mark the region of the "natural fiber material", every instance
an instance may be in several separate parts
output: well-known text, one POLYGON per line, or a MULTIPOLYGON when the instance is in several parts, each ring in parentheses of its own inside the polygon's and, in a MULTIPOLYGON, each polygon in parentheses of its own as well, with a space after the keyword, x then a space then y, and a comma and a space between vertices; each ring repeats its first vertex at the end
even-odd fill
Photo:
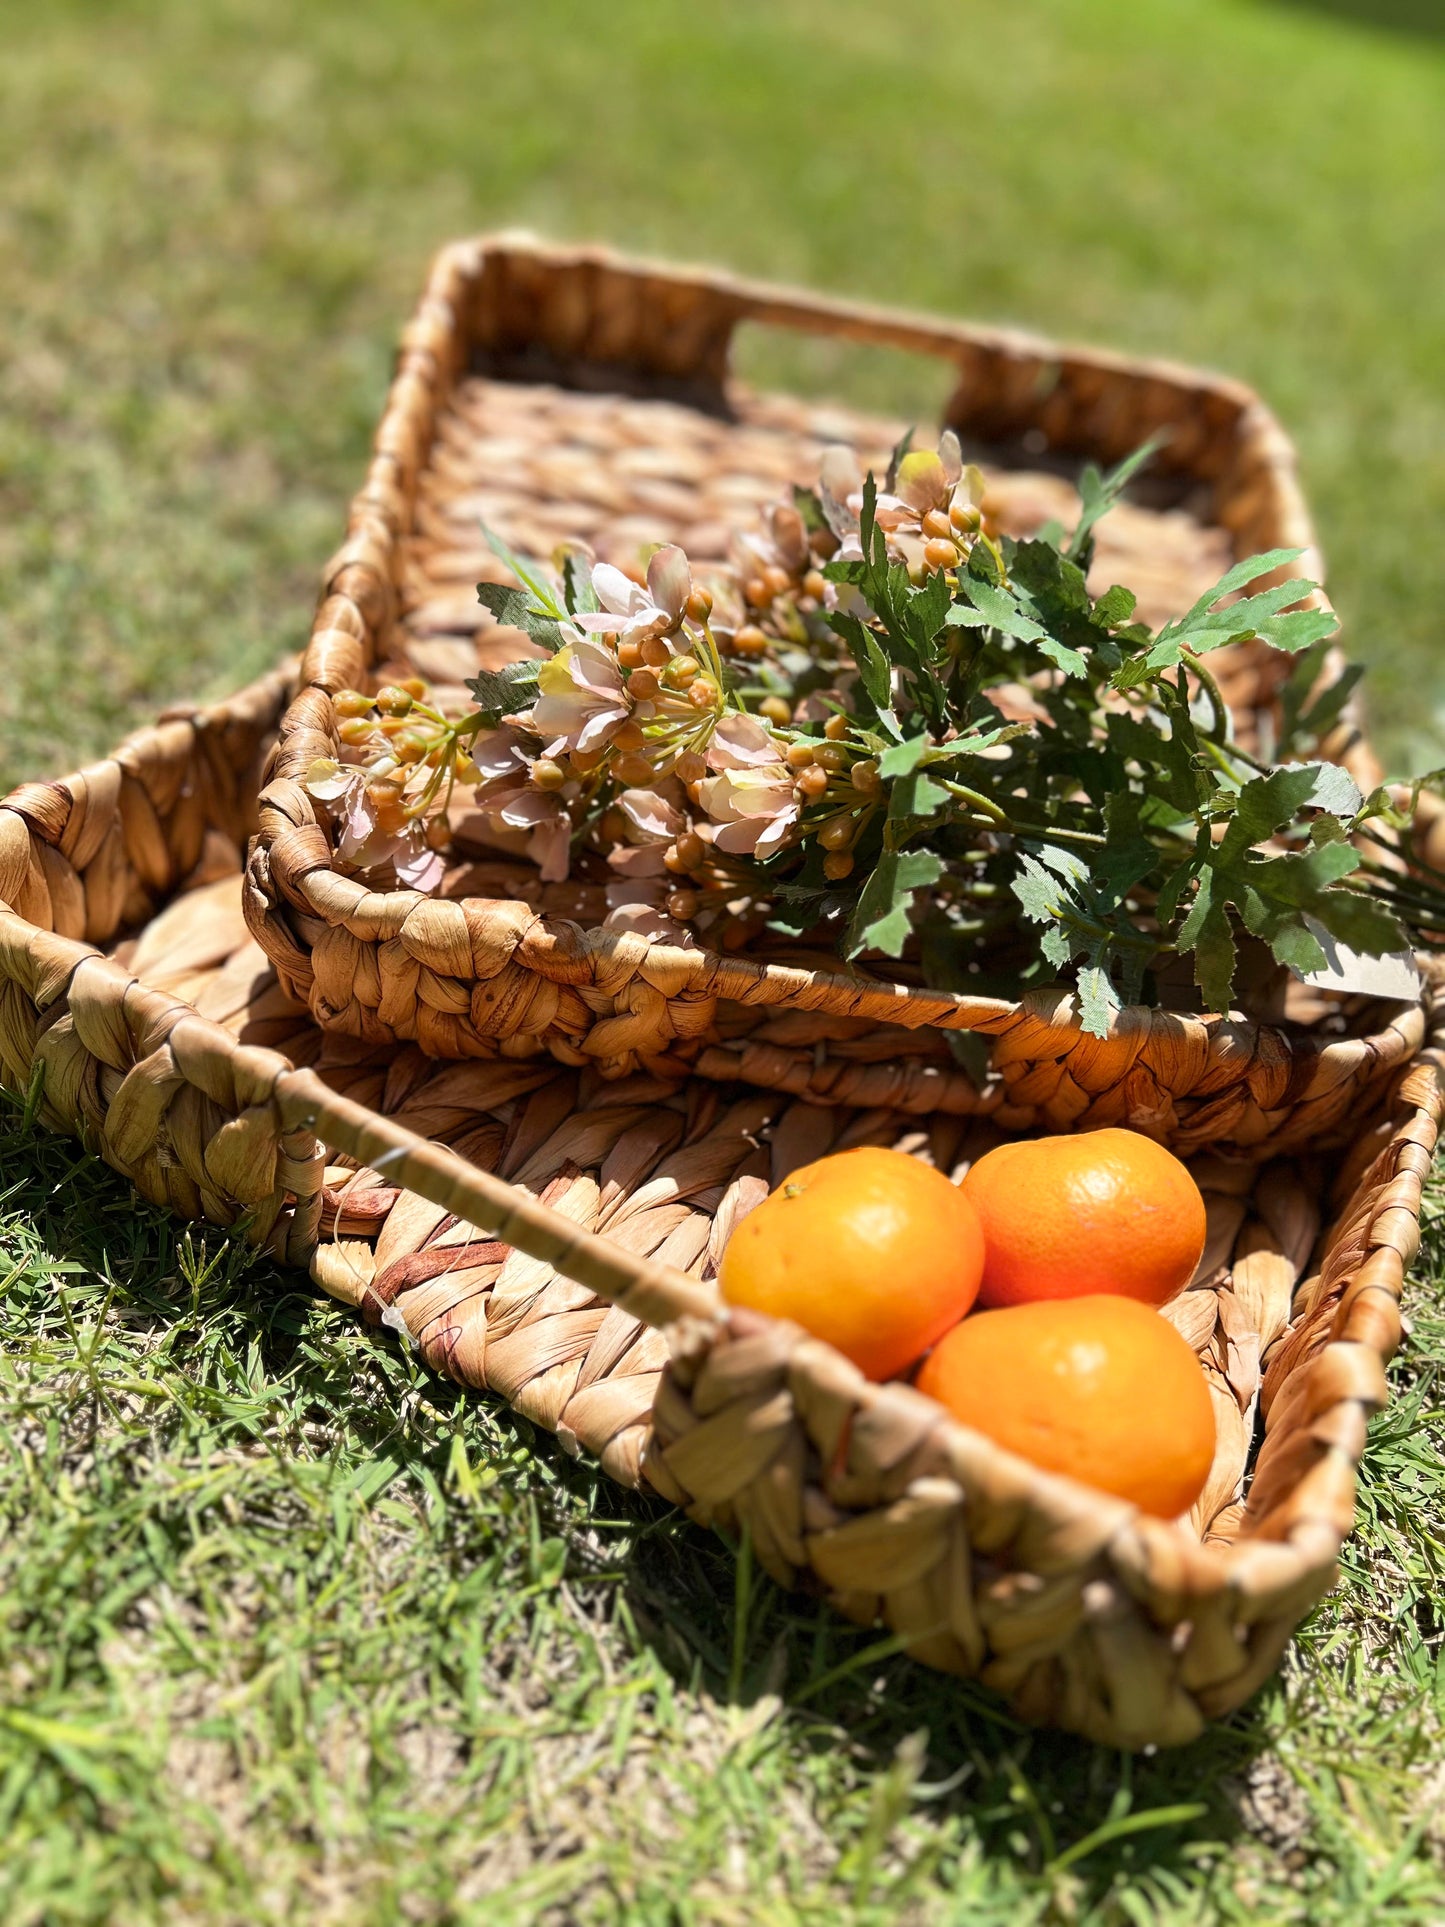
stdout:
MULTIPOLYGON (((861 1142, 896 1144, 955 1174, 998 1139, 998 1122, 819 1106, 774 1094, 559 1068, 544 1059, 438 1065, 421 1052, 321 1033, 287 1000, 241 922, 237 878, 223 874, 179 897, 111 956, 0 909, 0 1066, 14 1090, 43 1075, 42 1118, 93 1143, 148 1196, 189 1217, 234 1224, 377 1321, 406 1329, 433 1368, 498 1393, 627 1484, 647 1484, 706 1519, 743 1531, 778 1580, 820 1588, 850 1617, 893 1625, 922 1661, 984 1678, 1023 1714, 1121 1745, 1183 1742, 1262 1683, 1301 1614, 1328 1584, 1352 1513, 1354 1470, 1400 1329, 1398 1303, 1445 1096, 1445 1036, 1356 1117, 1348 1153, 1255 1160, 1202 1154, 1192 1165, 1208 1202, 1209 1244, 1196 1282, 1167 1312, 1197 1351, 1213 1392, 1220 1442, 1209 1485, 1189 1521, 1169 1525, 1005 1455, 905 1385, 871 1386, 829 1348, 789 1327, 721 1308, 709 1281, 731 1225, 790 1169, 829 1150, 861 1142)), ((197 846, 221 860, 247 810, 245 779, 283 696, 279 677, 220 709, 140 734, 111 764, 0 804, 1 894, 60 876, 53 853, 113 847, 117 899, 151 907, 160 896, 133 877, 136 805, 112 771, 134 772, 161 827, 150 874, 197 879, 197 846), (171 806, 199 783, 199 820, 171 806)))
MULTIPOLYGON (((1070 490, 1036 464, 1086 455, 1111 461, 1161 430, 1168 506, 1124 506, 1102 525, 1098 575, 1136 584, 1153 619, 1186 606, 1233 553, 1299 546, 1302 570, 1319 570, 1287 438, 1248 389, 1186 370, 1054 347, 1024 337, 935 323, 574 251, 504 240, 447 249, 409 328, 369 474, 327 577, 296 700, 286 715, 247 876, 246 918, 286 988, 324 1027, 375 1044, 411 1039, 441 1058, 552 1057, 611 1076, 700 1074, 841 1104, 990 1118, 1008 1130, 1128 1123, 1181 1149, 1224 1144, 1276 1154, 1348 1133, 1353 1114, 1423 1042, 1423 1011, 1317 998, 1278 1024, 1127 1010, 1104 1041, 1083 1033, 1071 995, 1053 990, 1013 1003, 896 984, 796 947, 730 955, 671 948, 598 928, 596 892, 579 883, 543 888, 530 868, 458 833, 457 858, 439 896, 369 889, 337 868, 330 815, 302 786, 312 760, 336 752, 333 692, 412 667, 445 685, 518 652, 520 637, 494 628, 473 597, 476 580, 502 574, 479 532, 483 516, 519 547, 547 553, 565 535, 588 537, 602 554, 633 561, 642 542, 677 539, 704 565, 793 481, 812 474, 823 441, 846 439, 879 466, 900 425, 742 392, 726 380, 728 340, 743 319, 915 351, 950 364, 957 383, 944 417, 988 463, 991 512, 1019 531, 1068 510, 1070 490), (948 1030, 969 1031, 990 1042, 990 1073, 981 1090, 948 1050, 948 1030)), ((1284 659, 1263 648, 1216 658, 1244 742, 1269 729, 1284 659)), ((1372 777, 1368 754, 1347 722, 1326 748, 1372 777)))

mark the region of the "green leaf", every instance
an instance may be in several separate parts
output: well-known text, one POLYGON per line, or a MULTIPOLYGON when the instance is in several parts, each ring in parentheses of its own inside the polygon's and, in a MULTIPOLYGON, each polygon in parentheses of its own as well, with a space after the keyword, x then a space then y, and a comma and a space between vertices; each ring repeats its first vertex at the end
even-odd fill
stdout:
POLYGON ((1316 609, 1291 610, 1287 606, 1305 599, 1318 585, 1303 578, 1289 577, 1271 588, 1224 607, 1218 606, 1225 598, 1264 575, 1297 559, 1303 551, 1280 549, 1238 563, 1182 617, 1164 626, 1148 654, 1148 662, 1154 669, 1173 666, 1187 649, 1199 654, 1231 642, 1255 637, 1290 654, 1308 647, 1333 633, 1339 623, 1332 611, 1316 609))
POLYGON ((845 954, 851 958, 870 948, 895 958, 901 956, 912 929, 910 914, 916 893, 934 886, 945 871, 943 861, 930 851, 884 852, 861 892, 846 941, 845 954))
POLYGON ((592 581, 591 567, 587 557, 579 550, 569 550, 563 558, 563 577, 564 601, 567 611, 573 615, 599 612, 600 606, 592 581))
POLYGON ((493 530, 483 521, 480 526, 484 539, 491 550, 519 580, 541 610, 555 620, 562 621, 565 611, 558 605, 552 589, 534 565, 528 563, 520 556, 493 530))
POLYGON ((534 641, 554 654, 563 644, 564 638, 560 623, 554 616, 534 606, 529 592, 491 583, 480 583, 478 587, 478 599, 494 616, 500 624, 521 629, 534 641))
POLYGON ((968 600, 952 605, 945 618, 950 625, 973 627, 987 625, 1004 634, 1026 642, 1038 642, 1047 634, 1042 626, 1023 612, 1016 597, 1002 587, 965 574, 959 579, 959 593, 968 600))
POLYGON ((1093 603, 1092 618, 1096 625, 1110 629, 1122 627, 1130 621, 1137 606, 1137 599, 1131 591, 1119 585, 1114 585, 1093 603))
POLYGON ((538 677, 542 664, 535 659, 509 663, 497 671, 483 670, 465 685, 473 695, 485 726, 496 727, 504 717, 529 708, 538 695, 538 677))
POLYGON ((819 494, 814 490, 795 484, 792 490, 792 501, 804 524, 805 529, 810 533, 826 530, 829 526, 819 494))
POLYGON ((1081 517, 1065 553, 1087 566, 1093 547, 1093 532, 1099 520, 1113 508, 1130 480, 1139 472, 1163 445, 1165 436, 1155 435, 1124 460, 1106 477, 1092 463, 1086 466, 1080 478, 1081 517))

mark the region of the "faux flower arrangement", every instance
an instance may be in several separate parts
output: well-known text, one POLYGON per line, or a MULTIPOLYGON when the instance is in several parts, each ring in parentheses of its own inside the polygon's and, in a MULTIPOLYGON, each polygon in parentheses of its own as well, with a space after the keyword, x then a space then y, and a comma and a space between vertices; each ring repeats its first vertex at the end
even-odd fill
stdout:
POLYGON ((607 869, 607 926, 670 944, 735 945, 766 929, 831 941, 845 959, 886 956, 935 986, 1010 995, 1073 972, 1085 1028, 1102 1035, 1120 1004, 1156 1001, 1187 955, 1204 1008, 1227 1011, 1243 994, 1242 946, 1303 976, 1350 952, 1378 957, 1410 947, 1404 923, 1440 928, 1438 886, 1401 867, 1391 842, 1406 820, 1385 789, 1365 799, 1343 768, 1309 758, 1337 720, 1353 676, 1317 689, 1334 615, 1299 603, 1315 585, 1293 578, 1243 593, 1298 557, 1284 549, 1245 560, 1157 635, 1135 619, 1135 596, 1118 585, 1095 598, 1086 586, 1097 524, 1152 451, 1142 450, 1109 476, 1084 471, 1078 526, 1016 541, 989 528, 982 476, 947 432, 936 450, 899 446, 880 491, 845 448, 827 451, 818 486, 773 509, 718 581, 697 582, 680 547, 658 547, 639 580, 575 547, 559 553, 554 576, 487 538, 522 586, 478 589, 497 621, 523 629, 540 653, 474 679, 468 713, 444 715, 419 680, 336 697, 341 757, 312 765, 306 788, 339 816, 338 858, 361 872, 390 864, 399 881, 426 891, 440 883, 456 793, 524 844, 544 880, 562 880, 579 859, 607 869), (1243 750, 1204 654, 1255 641, 1293 655, 1273 762, 1243 750))

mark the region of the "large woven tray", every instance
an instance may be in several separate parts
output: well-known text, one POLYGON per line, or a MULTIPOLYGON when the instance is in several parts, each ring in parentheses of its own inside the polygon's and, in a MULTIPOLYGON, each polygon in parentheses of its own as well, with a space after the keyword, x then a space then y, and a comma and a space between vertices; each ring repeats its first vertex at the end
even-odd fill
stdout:
MULTIPOLYGON (((670 948, 600 928, 600 892, 572 883, 543 888, 529 865, 468 844, 465 821, 439 898, 367 886, 337 868, 330 815, 300 781, 314 758, 336 753, 332 692, 410 669, 454 688, 479 665, 515 655, 520 638, 492 626, 473 585, 504 574, 481 537, 484 518, 521 549, 547 555, 563 537, 586 537, 604 556, 635 563, 641 544, 676 538, 704 566, 794 482, 812 477, 824 442, 844 439, 879 469, 904 423, 749 392, 728 378, 729 341, 743 320, 910 351, 943 362, 954 386, 943 416, 986 462, 990 513, 1015 533, 1075 512, 1067 475, 1083 456, 1111 462, 1159 431, 1167 435, 1153 490, 1101 524, 1096 583, 1129 582, 1153 622, 1187 607, 1236 555, 1298 546, 1301 571, 1320 572, 1287 438, 1259 400, 1241 385, 1194 371, 868 309, 582 251, 498 239, 445 250, 408 329, 370 470, 326 579, 297 698, 286 716, 248 873, 247 919, 286 987, 323 1027, 378 1044, 414 1038, 428 1054, 455 1059, 551 1055, 613 1076, 702 1074, 835 1102, 992 1118, 1004 1128, 1083 1128, 1125 1121, 1183 1150, 1224 1143, 1278 1152, 1349 1134, 1354 1114, 1424 1040, 1423 1011, 1323 997, 1301 1003, 1287 1024, 1126 1010, 1106 1041, 1084 1034, 1070 993, 1042 990, 1018 1003, 907 987, 795 946, 736 955, 670 948), (948 1050, 948 1030, 968 1030, 990 1043, 990 1071, 980 1088, 948 1050)), ((1246 744, 1269 722, 1287 660, 1262 646, 1212 657, 1246 744)), ((1326 749, 1372 773, 1351 718, 1326 749)))
POLYGON ((1025 1715, 1124 1746, 1183 1743, 1264 1681, 1301 1615, 1332 1580, 1370 1412, 1380 1407, 1445 1086, 1445 1036, 1358 1112, 1348 1150, 1259 1161, 1200 1154, 1192 1164, 1208 1204, 1209 1242, 1198 1280, 1167 1312, 1197 1351, 1214 1399, 1220 1444, 1207 1489, 1188 1520, 1168 1524, 1006 1455, 903 1384, 869 1385, 837 1353, 793 1328, 720 1307, 709 1279, 732 1223, 797 1163, 848 1143, 893 1143, 956 1173, 997 1138, 998 1122, 814 1104, 751 1089, 561 1068, 544 1058, 439 1065, 418 1050, 320 1032, 287 997, 242 923, 237 864, 267 739, 287 694, 279 675, 214 711, 177 715, 76 778, 25 787, 0 807, 0 1004, 0 1076, 15 1091, 43 1078, 42 1119, 92 1143, 148 1197, 187 1217, 236 1226, 377 1322, 406 1328, 434 1368, 500 1395, 612 1473, 747 1535, 776 1579, 821 1590, 850 1618, 896 1627, 920 1661, 984 1679, 1025 1715), (111 957, 77 938, 81 925, 111 945, 111 957))

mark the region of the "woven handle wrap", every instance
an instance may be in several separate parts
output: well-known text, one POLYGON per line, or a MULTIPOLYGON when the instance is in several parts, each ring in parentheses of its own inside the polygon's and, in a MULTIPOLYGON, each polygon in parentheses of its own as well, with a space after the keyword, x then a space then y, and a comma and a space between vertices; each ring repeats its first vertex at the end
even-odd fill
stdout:
POLYGON ((683 1318, 712 1320, 720 1307, 716 1291, 667 1266, 640 1261, 553 1211, 524 1191, 472 1165, 450 1151, 333 1092, 309 1071, 290 1071, 278 1079, 273 1093, 286 1129, 314 1133, 326 1144, 511 1246, 545 1262, 645 1324, 661 1327, 683 1318))

